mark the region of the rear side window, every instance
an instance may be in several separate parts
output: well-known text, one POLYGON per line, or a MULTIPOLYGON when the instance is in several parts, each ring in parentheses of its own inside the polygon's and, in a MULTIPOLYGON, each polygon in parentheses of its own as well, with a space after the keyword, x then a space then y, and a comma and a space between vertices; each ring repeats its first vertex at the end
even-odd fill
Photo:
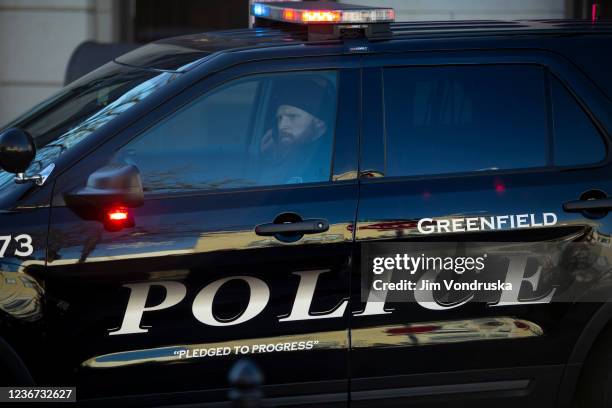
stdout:
POLYGON ((527 65, 488 65, 484 66, 457 66, 389 68, 384 70, 384 87, 385 121, 387 137, 387 176, 407 176, 540 167, 547 165, 547 124, 545 74, 543 67, 527 65))
POLYGON ((559 166, 582 165, 597 163, 605 159, 606 153, 606 148, 601 136, 590 119, 564 85, 557 79, 551 76, 551 90, 554 134, 554 156, 555 164, 559 166))

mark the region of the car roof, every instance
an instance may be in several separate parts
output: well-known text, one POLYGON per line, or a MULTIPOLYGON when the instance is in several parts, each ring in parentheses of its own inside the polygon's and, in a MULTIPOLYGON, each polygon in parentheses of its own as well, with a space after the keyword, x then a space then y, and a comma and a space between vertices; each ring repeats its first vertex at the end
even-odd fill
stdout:
POLYGON ((514 21, 494 20, 437 21, 415 22, 403 22, 390 24, 394 39, 410 37, 415 38, 421 38, 425 37, 432 38, 469 35, 482 37, 499 36, 560 34, 612 34, 612 20, 601 20, 597 21, 585 20, 557 19, 550 19, 546 20, 518 20, 514 21))
MULTIPOLYGON (((341 44, 343 40, 309 41, 306 26, 289 25, 281 27, 265 27, 215 31, 163 39, 147 45, 116 59, 118 63, 138 67, 179 72, 189 70, 188 64, 216 53, 277 47, 292 45, 308 45, 314 48, 318 45, 341 44)), ((527 20, 513 21, 491 20, 439 21, 423 21, 399 22, 390 24, 391 36, 385 39, 370 40, 390 42, 397 40, 424 40, 463 38, 484 39, 505 37, 514 39, 516 36, 541 38, 546 36, 575 35, 612 34, 612 20, 600 20, 596 21, 563 19, 553 20, 527 20)))

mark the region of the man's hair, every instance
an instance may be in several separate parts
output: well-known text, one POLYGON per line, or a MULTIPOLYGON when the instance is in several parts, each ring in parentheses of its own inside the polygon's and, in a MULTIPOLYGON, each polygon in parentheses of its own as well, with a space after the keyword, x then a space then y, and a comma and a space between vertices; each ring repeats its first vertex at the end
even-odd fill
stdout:
POLYGON ((275 111, 282 105, 294 106, 307 112, 321 120, 327 121, 334 110, 336 95, 335 86, 327 79, 321 75, 311 75, 307 76, 294 76, 290 79, 283 79, 275 82, 273 90, 273 104, 275 111))

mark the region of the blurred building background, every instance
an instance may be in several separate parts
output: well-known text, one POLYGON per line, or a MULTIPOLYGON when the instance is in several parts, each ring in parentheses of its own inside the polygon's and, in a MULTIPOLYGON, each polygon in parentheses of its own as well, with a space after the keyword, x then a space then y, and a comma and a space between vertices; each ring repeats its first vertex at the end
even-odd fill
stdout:
MULTIPOLYGON (((79 69, 84 72, 139 44, 166 37, 212 30, 247 27, 249 23, 248 10, 250 0, 0 0, 0 126, 60 89, 65 81, 69 59, 84 42, 116 45, 80 47, 76 55, 85 61, 79 69)), ((390 6, 396 8, 398 21, 429 20, 505 19, 591 18, 594 3, 599 17, 612 18, 612 0, 347 0, 347 3, 390 6)))

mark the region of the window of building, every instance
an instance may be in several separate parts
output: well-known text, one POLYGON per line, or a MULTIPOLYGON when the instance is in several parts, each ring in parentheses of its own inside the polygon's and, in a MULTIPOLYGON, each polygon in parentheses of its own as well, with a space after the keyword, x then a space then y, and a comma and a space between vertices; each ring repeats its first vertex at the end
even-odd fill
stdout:
POLYGON ((134 0, 130 2, 122 0, 121 5, 127 8, 124 13, 128 16, 126 24, 130 26, 132 33, 125 33, 132 36, 127 39, 139 43, 147 43, 164 38, 217 30, 221 30, 245 28, 249 27, 249 0, 182 0, 178 1, 158 0, 134 0))

